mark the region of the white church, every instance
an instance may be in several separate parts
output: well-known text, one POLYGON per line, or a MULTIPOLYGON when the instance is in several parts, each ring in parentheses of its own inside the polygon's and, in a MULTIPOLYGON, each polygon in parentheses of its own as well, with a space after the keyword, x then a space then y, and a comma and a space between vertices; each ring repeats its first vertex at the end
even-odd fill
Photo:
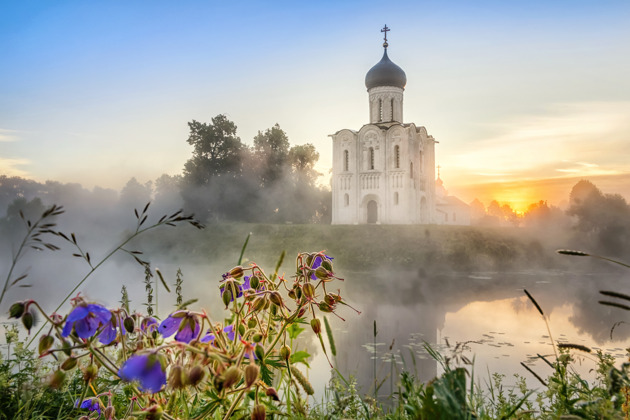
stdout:
POLYGON ((444 208, 444 198, 436 196, 435 163, 435 140, 424 127, 403 122, 403 93, 407 80, 405 72, 390 60, 387 53, 387 25, 380 31, 385 33, 384 52, 382 59, 368 71, 365 81, 369 97, 369 110, 370 122, 357 130, 343 129, 330 136, 333 141, 332 200, 332 224, 433 224, 437 223, 462 224, 470 220, 468 206, 460 201, 463 206, 444 208), (443 217, 445 212, 464 212, 458 216, 443 217))

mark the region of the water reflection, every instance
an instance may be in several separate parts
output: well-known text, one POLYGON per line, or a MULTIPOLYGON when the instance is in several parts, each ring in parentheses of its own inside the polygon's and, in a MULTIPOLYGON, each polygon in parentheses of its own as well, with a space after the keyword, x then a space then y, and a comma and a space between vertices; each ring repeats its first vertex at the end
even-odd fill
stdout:
MULTIPOLYGON (((401 368, 415 372, 423 382, 432 379, 441 370, 424 348, 425 341, 448 357, 459 343, 466 343, 466 357, 475 360, 475 370, 488 380, 486 372, 500 372, 510 377, 513 372, 526 377, 531 387, 541 386, 520 367, 520 361, 528 362, 536 368, 540 367, 542 376, 549 373, 536 354, 551 355, 553 351, 544 321, 522 291, 526 287, 540 304, 549 319, 554 341, 580 344, 606 351, 618 357, 624 357, 623 344, 630 334, 630 325, 616 325, 611 341, 611 327, 626 318, 623 310, 597 304, 600 290, 630 290, 627 274, 623 271, 580 275, 552 272, 478 273, 427 277, 416 273, 389 274, 384 276, 370 276, 364 273, 347 274, 347 295, 365 312, 357 317, 348 316, 348 321, 335 323, 339 370, 355 377, 364 393, 373 394, 375 385, 380 386, 378 395, 390 395, 396 384, 390 380, 401 368), (378 336, 373 336, 373 320, 377 322, 378 336), (350 281, 354 277, 359 277, 362 281, 350 281)), ((586 375, 593 365, 584 364, 586 375)), ((578 362, 589 357, 577 354, 578 362)))

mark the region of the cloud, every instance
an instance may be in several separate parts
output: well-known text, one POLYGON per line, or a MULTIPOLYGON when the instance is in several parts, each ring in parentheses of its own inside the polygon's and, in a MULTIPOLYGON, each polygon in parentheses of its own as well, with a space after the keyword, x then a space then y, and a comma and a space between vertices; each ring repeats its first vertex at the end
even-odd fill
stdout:
POLYGON ((475 183, 492 176, 497 181, 513 181, 521 179, 534 179, 573 176, 596 176, 620 174, 630 172, 630 163, 624 157, 630 153, 630 101, 598 102, 557 104, 548 108, 544 114, 515 116, 490 127, 495 134, 483 140, 469 143, 461 152, 444 158, 442 165, 460 174, 462 183, 475 183))
POLYGON ((18 167, 30 164, 30 161, 26 159, 20 159, 4 158, 0 157, 0 174, 8 176, 15 176, 24 177, 28 178, 30 176, 28 172, 18 167))
POLYGON ((2 129, 0 127, 0 142, 11 142, 18 141, 19 139, 16 134, 17 132, 16 130, 2 129))

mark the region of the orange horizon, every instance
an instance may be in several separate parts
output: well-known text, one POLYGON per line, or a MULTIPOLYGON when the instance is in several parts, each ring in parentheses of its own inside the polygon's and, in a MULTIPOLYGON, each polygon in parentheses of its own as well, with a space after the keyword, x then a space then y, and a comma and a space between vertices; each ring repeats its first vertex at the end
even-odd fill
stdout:
POLYGON ((494 199, 501 204, 509 204, 517 213, 524 213, 532 203, 537 203, 541 200, 562 208, 566 206, 569 200, 569 195, 574 185, 581 180, 587 180, 593 183, 603 192, 607 194, 619 194, 628 200, 630 196, 630 173, 622 174, 585 176, 554 178, 548 178, 478 183, 453 183, 447 187, 450 194, 458 197, 469 204, 476 198, 487 207, 494 199))

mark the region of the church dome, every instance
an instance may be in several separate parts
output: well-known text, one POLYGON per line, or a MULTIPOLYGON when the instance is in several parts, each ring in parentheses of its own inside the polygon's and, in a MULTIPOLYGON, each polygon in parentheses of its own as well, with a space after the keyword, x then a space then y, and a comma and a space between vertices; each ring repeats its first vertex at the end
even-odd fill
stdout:
POLYGON ((407 80, 405 72, 397 65, 392 62, 388 57, 387 52, 387 47, 385 47, 384 54, 381 60, 368 71, 365 80, 365 84, 368 90, 378 86, 392 86, 400 88, 404 88, 407 80))

